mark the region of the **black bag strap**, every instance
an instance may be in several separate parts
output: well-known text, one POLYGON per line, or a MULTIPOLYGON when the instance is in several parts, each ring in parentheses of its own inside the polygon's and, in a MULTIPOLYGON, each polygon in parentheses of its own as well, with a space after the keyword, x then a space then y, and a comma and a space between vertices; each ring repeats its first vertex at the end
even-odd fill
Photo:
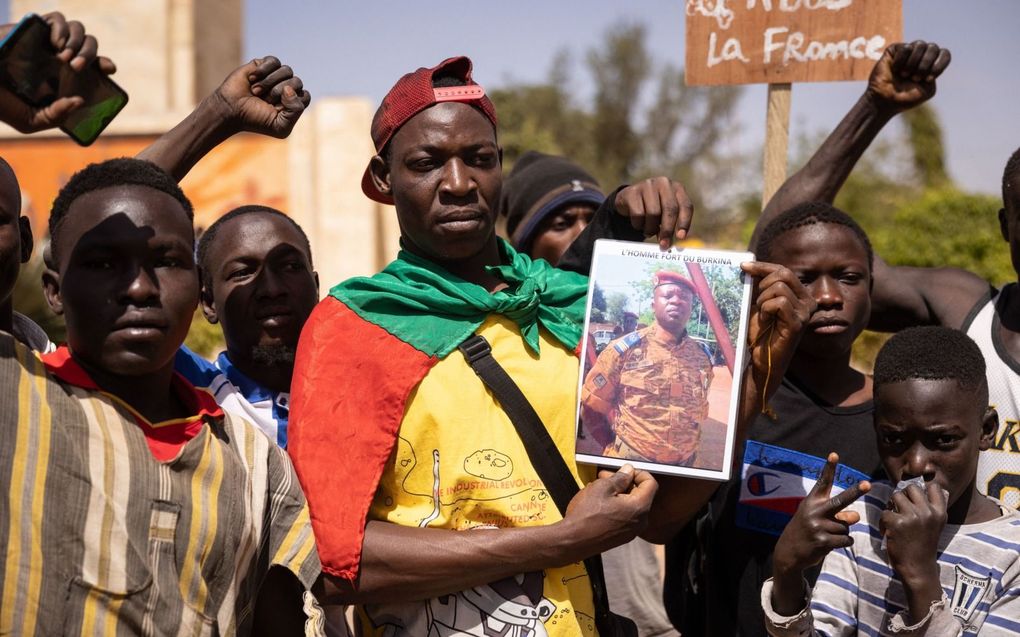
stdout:
POLYGON ((530 403, 503 367, 492 357, 489 343, 482 336, 474 335, 461 344, 459 348, 475 372, 489 389, 512 421, 525 447, 530 460, 561 514, 565 515, 568 504, 579 491, 576 480, 541 420, 530 403))
MULTIPOLYGON (((460 344, 458 348, 510 418, 523 442, 530 461, 562 515, 566 515, 567 506, 579 489, 577 482, 537 413, 514 381, 492 356, 490 346, 483 336, 473 335, 460 344)), ((615 615, 610 612, 601 557, 597 555, 583 560, 592 586, 596 626, 602 637, 629 634, 636 635, 636 627, 629 619, 615 615)))

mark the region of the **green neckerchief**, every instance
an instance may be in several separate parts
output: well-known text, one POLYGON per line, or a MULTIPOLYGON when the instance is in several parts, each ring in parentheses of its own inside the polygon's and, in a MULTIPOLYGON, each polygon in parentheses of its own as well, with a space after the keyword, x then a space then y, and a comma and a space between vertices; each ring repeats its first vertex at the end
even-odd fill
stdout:
POLYGON ((435 263, 404 250, 381 272, 371 277, 352 278, 332 288, 329 294, 344 303, 365 320, 381 327, 394 336, 430 356, 445 357, 477 330, 490 314, 502 314, 517 323, 527 346, 535 353, 539 353, 539 325, 545 328, 561 343, 572 350, 576 349, 582 334, 588 279, 582 275, 557 269, 542 260, 532 260, 499 238, 499 248, 502 265, 486 267, 487 271, 507 283, 509 288, 491 293, 482 287, 459 278, 435 263))

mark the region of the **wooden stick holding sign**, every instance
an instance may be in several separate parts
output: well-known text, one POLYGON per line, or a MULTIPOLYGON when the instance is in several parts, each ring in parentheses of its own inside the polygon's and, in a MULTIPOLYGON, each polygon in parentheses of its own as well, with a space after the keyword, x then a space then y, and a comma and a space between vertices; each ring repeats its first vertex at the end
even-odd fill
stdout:
POLYGON ((764 178, 762 204, 763 209, 786 180, 788 155, 788 148, 792 85, 788 83, 768 84, 768 94, 763 171, 764 178))
POLYGON ((887 45, 902 40, 902 0, 733 0, 686 0, 686 83, 690 86, 765 83, 769 85, 764 166, 763 208, 785 180, 789 131, 791 84, 795 82, 865 80, 887 45))

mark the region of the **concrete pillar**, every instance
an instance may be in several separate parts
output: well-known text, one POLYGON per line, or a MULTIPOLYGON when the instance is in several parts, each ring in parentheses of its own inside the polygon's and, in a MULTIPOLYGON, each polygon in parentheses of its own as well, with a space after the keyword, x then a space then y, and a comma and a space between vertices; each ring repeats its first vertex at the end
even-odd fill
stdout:
POLYGON ((364 169, 375 151, 369 133, 374 107, 366 98, 318 98, 291 135, 288 150, 291 210, 286 211, 305 228, 311 239, 314 259, 323 292, 347 277, 373 274, 396 254, 391 226, 383 223, 383 218, 393 216, 393 209, 368 199, 361 191, 360 184, 364 169))

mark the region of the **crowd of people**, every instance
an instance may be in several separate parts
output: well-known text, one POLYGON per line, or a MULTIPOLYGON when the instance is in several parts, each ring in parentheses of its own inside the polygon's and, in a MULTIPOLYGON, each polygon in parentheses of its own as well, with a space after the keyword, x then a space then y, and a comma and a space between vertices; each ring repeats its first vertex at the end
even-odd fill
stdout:
MULTIPOLYGON (((0 166, 0 635, 676 635, 1012 635, 1020 632, 1020 454, 1015 435, 1020 386, 1020 297, 1015 282, 998 289, 966 270, 898 267, 880 259, 859 223, 831 203, 864 150, 891 118, 932 98, 950 52, 929 42, 889 46, 861 97, 808 163, 767 203, 750 242, 758 260, 741 265, 754 289, 737 423, 734 477, 726 483, 649 473, 628 464, 614 472, 575 462, 574 432, 588 274, 595 240, 657 241, 664 250, 688 236, 695 210, 682 184, 661 176, 605 192, 586 170, 568 159, 529 152, 504 179, 496 108, 462 56, 399 77, 375 114, 362 188, 366 196, 395 208, 402 251, 379 274, 330 284, 323 301, 307 234, 287 213, 255 202, 226 212, 196 240, 191 203, 177 183, 209 151, 238 131, 286 137, 311 101, 302 80, 275 57, 260 58, 239 67, 182 122, 138 155, 85 166, 65 183, 51 207, 42 287, 48 304, 66 323, 66 342, 58 345, 12 305, 13 282, 33 251, 33 236, 12 167, 0 166), (197 308, 222 329, 226 348, 212 363, 182 346, 197 308), (866 327, 897 332, 879 352, 873 377, 850 367, 851 344, 866 327), (780 489, 786 505, 764 515, 755 498, 780 489), (792 480, 761 469, 783 463, 797 469, 792 480), (665 585, 652 544, 666 544, 665 585), (498 215, 506 216, 507 237, 496 234, 498 215)), ((583 389, 616 450, 692 463, 697 444, 656 437, 665 428, 618 395, 617 385, 644 382, 626 362, 658 355, 679 395, 703 395, 706 371, 670 367, 670 352, 683 347, 692 294, 687 281, 665 272, 653 282, 655 322, 609 344, 619 365, 598 367, 583 389)), ((48 14, 56 54, 75 68, 115 69, 80 23, 48 14)), ((81 103, 74 96, 34 109, 0 88, 0 119, 26 133, 56 126, 81 103)), ((1003 171, 1001 231, 1020 273, 1020 149, 1003 171)), ((697 421, 701 398, 685 412, 697 421)))

